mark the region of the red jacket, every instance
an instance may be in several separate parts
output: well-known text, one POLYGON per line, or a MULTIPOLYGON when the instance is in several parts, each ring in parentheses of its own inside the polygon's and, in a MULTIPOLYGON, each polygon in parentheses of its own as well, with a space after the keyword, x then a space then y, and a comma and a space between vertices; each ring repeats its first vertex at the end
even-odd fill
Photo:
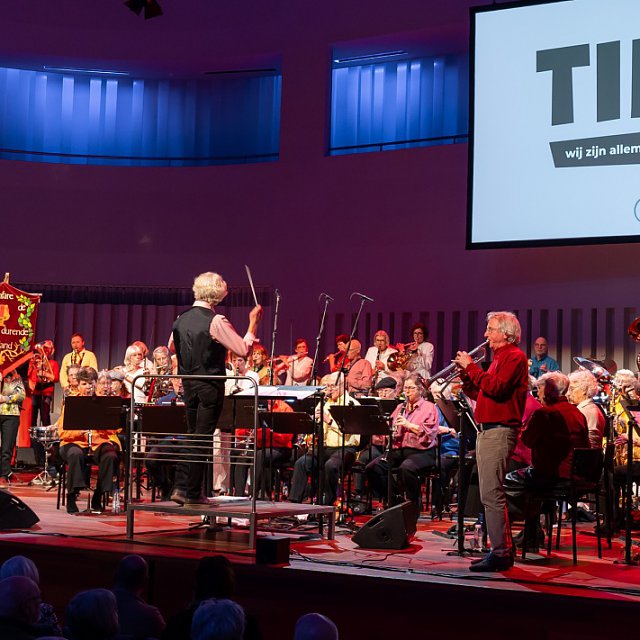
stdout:
POLYGON ((522 442, 531 448, 532 454, 532 464, 536 472, 548 478, 569 478, 573 452, 573 448, 586 448, 590 447, 586 418, 575 406, 569 403, 565 397, 561 396, 555 403, 542 407, 534 412, 522 434, 522 442))
POLYGON ((462 373, 465 394, 477 401, 475 412, 475 418, 478 423, 499 423, 511 426, 521 426, 528 387, 528 361, 526 356, 516 345, 508 344, 494 351, 494 358, 486 373, 475 363, 470 363, 462 373))

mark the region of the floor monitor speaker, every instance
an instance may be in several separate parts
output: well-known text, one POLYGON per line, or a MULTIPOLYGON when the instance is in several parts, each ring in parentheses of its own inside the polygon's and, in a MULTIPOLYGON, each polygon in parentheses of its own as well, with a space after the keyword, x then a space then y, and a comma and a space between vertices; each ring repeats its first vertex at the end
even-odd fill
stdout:
POLYGON ((0 530, 17 529, 26 529, 31 527, 39 521, 39 518, 32 509, 17 497, 8 491, 0 489, 0 530))
POLYGON ((409 546, 410 540, 416 532, 417 512, 416 506, 411 501, 406 501, 375 516, 370 520, 358 531, 354 535, 352 540, 362 548, 373 549, 403 549, 409 546))

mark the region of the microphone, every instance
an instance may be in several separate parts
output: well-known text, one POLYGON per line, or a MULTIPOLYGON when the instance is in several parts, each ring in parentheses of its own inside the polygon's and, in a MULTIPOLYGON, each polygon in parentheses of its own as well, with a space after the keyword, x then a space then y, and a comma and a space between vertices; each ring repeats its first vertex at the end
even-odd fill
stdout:
POLYGON ((352 296, 358 296, 363 299, 370 302, 374 302, 374 299, 361 293, 357 292, 353 292, 350 297, 350 299, 354 297, 352 296))
POLYGON ((281 295, 278 289, 275 289, 275 294, 276 300, 280 300, 281 296, 281 295))
POLYGON ((320 300, 323 297, 327 300, 332 302, 336 300, 328 294, 326 293, 321 293, 319 297, 320 300))

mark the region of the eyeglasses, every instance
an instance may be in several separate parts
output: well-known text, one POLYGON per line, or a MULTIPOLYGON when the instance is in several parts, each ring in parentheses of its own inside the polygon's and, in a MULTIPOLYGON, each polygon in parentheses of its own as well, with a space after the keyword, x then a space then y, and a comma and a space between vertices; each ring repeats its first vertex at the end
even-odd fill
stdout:
POLYGON ((413 390, 415 390, 419 387, 415 386, 405 386, 402 388, 406 391, 413 390))
POLYGON ((487 332, 500 332, 500 328, 499 327, 495 327, 487 326, 487 332))

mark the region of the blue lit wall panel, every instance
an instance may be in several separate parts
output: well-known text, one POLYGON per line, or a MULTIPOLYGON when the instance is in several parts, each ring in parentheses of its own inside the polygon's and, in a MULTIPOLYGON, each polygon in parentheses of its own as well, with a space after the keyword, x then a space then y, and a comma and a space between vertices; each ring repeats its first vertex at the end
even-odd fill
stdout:
POLYGON ((279 152, 281 76, 271 76, 180 81, 138 79, 92 76, 88 74, 48 73, 0 67, 0 158, 87 164, 178 166, 277 160, 279 152))
POLYGON ((468 64, 466 56, 448 56, 345 67, 334 66, 332 77, 330 154, 352 153, 448 143, 455 141, 466 141, 468 113, 468 64))

